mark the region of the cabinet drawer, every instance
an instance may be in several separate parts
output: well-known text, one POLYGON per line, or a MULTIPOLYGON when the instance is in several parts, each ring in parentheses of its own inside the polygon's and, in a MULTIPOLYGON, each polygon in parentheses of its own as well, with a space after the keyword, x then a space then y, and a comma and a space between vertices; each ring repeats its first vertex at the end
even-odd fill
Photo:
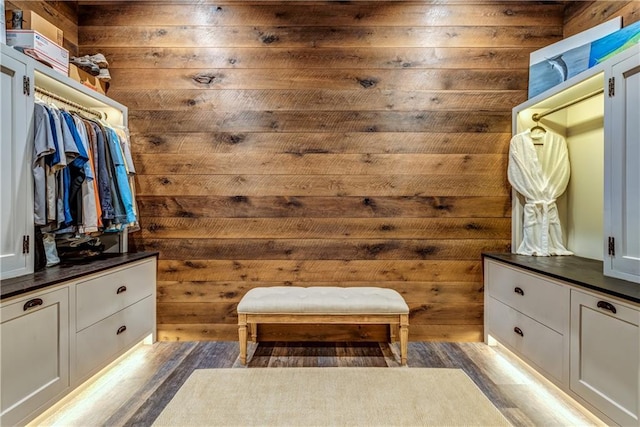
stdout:
POLYGON ((559 381, 563 379, 563 352, 565 336, 547 327, 493 298, 488 298, 487 321, 488 332, 505 345, 520 355, 532 362, 559 381))
POLYGON ((557 284, 535 275, 518 270, 496 263, 487 261, 488 283, 484 285, 488 288, 488 292, 490 296, 519 311, 562 334, 567 333, 569 314, 570 291, 568 287, 557 284))
POLYGON ((571 361, 570 385, 572 390, 621 425, 637 425, 640 413, 640 310, 603 296, 572 290, 571 295, 572 310, 571 361))
POLYGON ((153 315, 155 302, 152 297, 148 297, 83 330, 76 335, 77 374, 80 378, 109 361, 122 350, 143 338, 152 331, 154 323, 153 315))
POLYGON ((51 292, 37 293, 0 308, 0 335, 2 342, 0 346, 0 400, 1 404, 0 425, 22 425, 21 421, 37 408, 64 392, 70 386, 69 365, 69 293, 68 286, 51 292))
POLYGON ((76 284, 76 331, 80 331, 97 322, 148 296, 153 293, 155 286, 155 264, 152 260, 141 263, 118 271, 107 273, 80 283, 76 284))

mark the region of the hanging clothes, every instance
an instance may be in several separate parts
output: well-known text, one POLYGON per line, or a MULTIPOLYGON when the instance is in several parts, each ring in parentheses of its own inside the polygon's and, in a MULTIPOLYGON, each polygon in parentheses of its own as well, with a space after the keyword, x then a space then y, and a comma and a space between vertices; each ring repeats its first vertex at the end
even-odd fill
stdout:
POLYGON ((79 224, 79 232, 84 233, 98 232, 98 212, 96 204, 95 183, 95 176, 92 158, 92 154, 89 146, 88 135, 83 119, 74 114, 73 117, 79 137, 79 141, 82 145, 83 150, 87 155, 88 161, 84 163, 84 173, 85 179, 82 184, 81 188, 82 212, 83 213, 82 220, 79 224))
POLYGON ((137 219, 134 211, 133 202, 133 196, 129 184, 126 166, 126 162, 119 139, 114 129, 106 127, 107 140, 112 162, 117 189, 117 193, 120 197, 124 212, 120 217, 116 216, 116 221, 120 220, 123 223, 134 223, 137 219))
POLYGON ((128 177, 129 187, 130 188, 133 201, 133 212, 136 217, 136 221, 129 224, 129 229, 133 231, 141 230, 137 219, 138 215, 138 208, 136 203, 135 180, 135 175, 136 173, 132 157, 131 150, 130 136, 128 128, 119 126, 114 126, 113 128, 118 136, 124 157, 128 177))
POLYGON ((45 157, 54 153, 56 149, 52 133, 51 123, 46 108, 38 102, 34 106, 34 129, 33 162, 32 166, 34 181, 34 223, 37 225, 45 225, 47 222, 47 192, 48 168, 45 157))
POLYGON ((67 111, 61 111, 61 117, 63 120, 63 133, 67 130, 71 136, 71 140, 75 145, 78 154, 68 165, 65 171, 68 171, 68 181, 65 182, 65 193, 68 194, 68 213, 65 211, 65 215, 71 217, 64 224, 76 226, 80 224, 83 213, 82 185, 86 178, 85 171, 85 164, 89 159, 80 135, 74 121, 73 117, 67 111))
POLYGON ((115 218, 115 212, 112 200, 111 185, 110 185, 112 178, 108 168, 106 148, 105 133, 101 125, 94 121, 90 122, 96 136, 96 150, 98 181, 98 189, 101 206, 103 223, 107 223, 115 218))
POLYGON ((62 133, 60 121, 59 117, 55 110, 52 106, 43 104, 47 112, 52 130, 51 136, 52 136, 55 148, 55 152, 45 158, 47 164, 49 168, 49 172, 47 176, 47 222, 49 223, 57 221, 63 213, 62 200, 59 196, 59 183, 63 177, 61 171, 67 164, 66 157, 64 154, 63 142, 61 137, 62 133))
POLYGON ((508 178, 514 189, 525 197, 523 224, 523 239, 516 252, 523 255, 545 256, 560 255, 574 255, 564 247, 561 226, 557 210, 556 199, 564 193, 568 184, 570 176, 570 168, 567 145, 565 140, 561 135, 548 131, 535 141, 539 146, 538 150, 534 145, 530 129, 514 136, 511 140, 509 151, 508 178))
POLYGON ((102 121, 89 119, 78 113, 70 112, 38 99, 34 113, 33 171, 35 180, 34 213, 36 224, 58 233, 84 233, 120 231, 137 225, 137 215, 132 177, 135 172, 129 148, 128 131, 126 127, 114 128, 102 121))

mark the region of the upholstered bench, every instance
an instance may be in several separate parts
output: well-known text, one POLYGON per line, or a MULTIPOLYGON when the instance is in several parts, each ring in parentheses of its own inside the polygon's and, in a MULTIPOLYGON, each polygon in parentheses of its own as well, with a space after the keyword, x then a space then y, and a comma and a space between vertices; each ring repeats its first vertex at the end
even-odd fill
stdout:
POLYGON ((285 323, 328 324, 388 324, 390 328, 390 341, 396 340, 396 332, 399 327, 401 358, 401 364, 406 365, 407 358, 408 326, 409 308, 400 294, 392 289, 372 287, 260 287, 252 289, 246 293, 237 306, 241 363, 246 365, 248 330, 253 342, 257 341, 257 327, 258 323, 281 324, 285 323))

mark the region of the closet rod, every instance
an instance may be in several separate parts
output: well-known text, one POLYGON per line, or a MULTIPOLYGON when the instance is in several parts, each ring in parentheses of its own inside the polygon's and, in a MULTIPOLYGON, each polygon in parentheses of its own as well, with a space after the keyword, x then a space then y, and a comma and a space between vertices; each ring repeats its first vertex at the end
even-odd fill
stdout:
POLYGON ((605 89, 600 89, 593 92, 571 101, 562 105, 549 110, 539 114, 537 113, 533 114, 532 119, 533 121, 537 122, 543 117, 561 110, 603 93, 605 89))
POLYGON ((34 91, 68 105, 76 109, 89 113, 98 117, 98 118, 102 118, 106 117, 106 113, 103 113, 83 106, 79 104, 72 101, 66 99, 54 93, 48 91, 37 86, 36 86, 34 91))

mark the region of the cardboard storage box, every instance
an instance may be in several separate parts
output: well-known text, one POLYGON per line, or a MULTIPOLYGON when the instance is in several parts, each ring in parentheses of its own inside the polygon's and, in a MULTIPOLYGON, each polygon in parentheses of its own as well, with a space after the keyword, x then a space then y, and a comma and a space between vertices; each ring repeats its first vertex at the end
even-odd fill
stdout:
POLYGON ((67 50, 61 47, 48 38, 37 32, 32 30, 6 30, 7 45, 33 49, 39 58, 52 66, 53 69, 67 76, 69 69, 69 54, 67 50))
POLYGON ((105 85, 103 81, 92 75, 80 69, 74 64, 69 64, 69 77, 98 92, 106 95, 105 85))
MULTIPOLYGON (((18 29, 29 30, 33 30, 38 32, 60 46, 62 46, 64 40, 63 35, 63 31, 36 13, 30 10, 22 10, 23 16, 22 28, 18 29)), ((17 29, 12 27, 12 10, 6 10, 4 15, 7 28, 5 29, 17 29)))

